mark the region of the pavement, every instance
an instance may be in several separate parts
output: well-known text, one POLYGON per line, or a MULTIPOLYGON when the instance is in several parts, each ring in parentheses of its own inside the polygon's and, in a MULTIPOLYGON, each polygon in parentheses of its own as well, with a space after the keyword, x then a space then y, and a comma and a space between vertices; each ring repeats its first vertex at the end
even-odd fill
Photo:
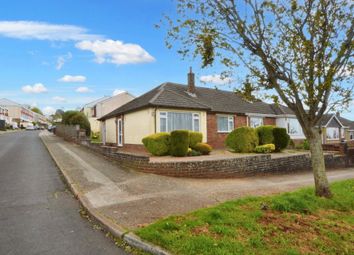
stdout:
POLYGON ((59 171, 38 135, 39 131, 23 131, 25 132, 8 133, 0 135, 0 254, 18 255, 53 254, 93 254, 127 254, 121 250, 99 230, 95 230, 92 224, 80 216, 80 207, 78 202, 67 189, 62 180, 59 171))
MULTIPOLYGON (((313 176, 311 171, 293 174, 273 175, 246 178, 224 179, 193 179, 168 177, 137 172, 131 169, 123 168, 117 163, 102 156, 94 153, 81 146, 67 142, 47 132, 42 132, 40 136, 62 171, 90 211, 93 211, 113 227, 127 231, 131 231, 137 228, 153 222, 161 218, 171 215, 181 214, 201 208, 215 205, 224 201, 251 195, 267 195, 292 190, 306 186, 313 185, 313 176)), ((326 172, 330 181, 354 178, 354 168, 346 168, 326 172)))

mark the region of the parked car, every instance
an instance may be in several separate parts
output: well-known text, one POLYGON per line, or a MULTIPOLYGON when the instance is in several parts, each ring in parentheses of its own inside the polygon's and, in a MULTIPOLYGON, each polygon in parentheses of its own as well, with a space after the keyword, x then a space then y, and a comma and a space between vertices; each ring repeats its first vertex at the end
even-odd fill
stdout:
POLYGON ((30 125, 26 127, 26 130, 31 130, 29 131, 34 130, 35 130, 35 127, 30 125))

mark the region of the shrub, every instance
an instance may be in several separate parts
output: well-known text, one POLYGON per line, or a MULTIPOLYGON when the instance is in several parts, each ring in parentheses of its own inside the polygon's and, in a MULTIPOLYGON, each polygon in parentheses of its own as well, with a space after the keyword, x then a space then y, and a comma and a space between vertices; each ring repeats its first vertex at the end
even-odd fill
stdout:
POLYGON ((256 146, 255 151, 257 153, 270 153, 274 151, 275 151, 275 145, 273 144, 264 144, 266 145, 262 145, 256 146))
POLYGON ((187 130, 176 130, 171 132, 170 145, 170 152, 172 156, 182 157, 187 155, 189 147, 189 131, 187 130))
POLYGON ((198 156, 202 155, 200 152, 190 148, 189 147, 187 155, 190 156, 198 156))
POLYGON ((203 134, 201 132, 197 132, 189 131, 189 140, 190 138, 189 146, 190 148, 194 148, 196 144, 201 143, 203 138, 203 134))
POLYGON ((296 148, 296 147, 295 143, 293 139, 290 139, 289 144, 288 146, 290 146, 288 147, 292 149, 296 148))
POLYGON ((203 143, 197 143, 194 148, 195 150, 199 152, 203 155, 209 155, 212 150, 212 148, 209 144, 203 143))
POLYGON ((225 142, 227 147, 231 148, 232 149, 236 152, 246 153, 251 152, 253 152, 255 148, 258 144, 258 136, 255 130, 255 129, 248 127, 241 127, 232 131, 227 137, 225 142))
POLYGON ((303 149, 306 150, 310 150, 310 145, 307 139, 305 139, 302 145, 303 149))
POLYGON ((261 145, 270 144, 274 143, 274 139, 273 132, 274 126, 268 125, 264 125, 266 126, 261 126, 256 129, 258 136, 259 140, 259 144, 261 145))
POLYGON ((287 130, 285 128, 275 127, 273 129, 274 143, 276 152, 279 152, 286 148, 288 145, 290 140, 290 136, 287 134, 287 130))
POLYGON ((71 121, 72 117, 79 113, 78 111, 67 111, 63 113, 62 118, 62 123, 66 125, 72 125, 71 121))
POLYGON ((153 155, 158 156, 162 156, 167 155, 169 154, 170 146, 170 134, 168 133, 163 132, 161 133, 153 134, 143 138, 142 141, 146 149, 153 155))

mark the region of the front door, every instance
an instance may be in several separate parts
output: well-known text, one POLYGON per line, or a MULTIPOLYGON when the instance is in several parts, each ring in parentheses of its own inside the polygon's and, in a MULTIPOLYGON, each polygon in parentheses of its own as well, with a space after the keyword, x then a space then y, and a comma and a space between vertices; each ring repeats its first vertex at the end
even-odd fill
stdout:
POLYGON ((117 131, 118 138, 118 146, 123 146, 123 128, 122 119, 118 119, 117 124, 118 133, 117 131))

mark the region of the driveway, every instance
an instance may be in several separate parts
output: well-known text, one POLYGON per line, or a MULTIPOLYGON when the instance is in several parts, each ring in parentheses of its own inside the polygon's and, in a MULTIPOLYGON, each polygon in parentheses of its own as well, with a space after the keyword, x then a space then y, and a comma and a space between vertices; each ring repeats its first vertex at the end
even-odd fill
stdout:
MULTIPOLYGON (((196 179, 176 178, 142 173, 129 169, 125 169, 113 162, 80 146, 66 142, 56 136, 46 133, 41 133, 42 138, 55 160, 60 164, 60 168, 70 176, 76 186, 93 208, 116 224, 128 229, 132 229, 170 215, 185 213, 199 208, 211 206, 224 201, 250 195, 265 195, 288 191, 305 186, 313 185, 313 177, 311 171, 288 175, 279 175, 231 179, 196 179)), ((331 181, 354 178, 354 168, 340 169, 328 172, 328 176, 331 181)))
POLYGON ((37 254, 79 254, 127 254, 115 246, 113 242, 98 230, 94 230, 92 225, 79 214, 80 208, 77 200, 72 197, 71 192, 67 191, 60 177, 58 170, 39 137, 37 131, 25 131, 27 132, 7 133, 0 136, 0 254, 32 255, 37 254))

